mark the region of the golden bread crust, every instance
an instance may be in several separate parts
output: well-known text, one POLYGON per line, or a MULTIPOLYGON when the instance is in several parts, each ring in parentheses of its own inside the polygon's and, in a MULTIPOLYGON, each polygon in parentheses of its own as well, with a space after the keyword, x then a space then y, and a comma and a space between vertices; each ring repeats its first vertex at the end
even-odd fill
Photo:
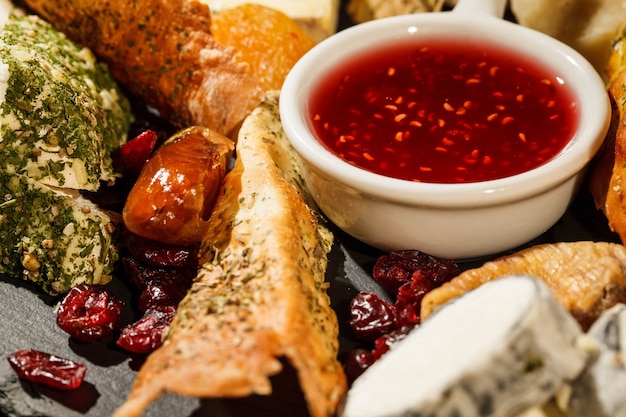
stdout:
POLYGON ((618 243, 580 241, 539 245, 486 263, 480 267, 465 271, 447 283, 427 294, 421 303, 421 314, 423 321, 445 303, 489 281, 509 275, 526 274, 543 280, 563 306, 575 317, 583 329, 587 329, 604 311, 619 302, 626 302, 626 248, 618 243))
POLYGON ((114 416, 139 416, 142 410, 165 391, 204 397, 231 397, 271 393, 269 377, 281 371, 280 357, 285 357, 295 368, 312 417, 332 416, 346 389, 346 379, 338 359, 338 323, 326 292, 325 273, 332 237, 303 199, 297 161, 283 133, 278 116, 278 92, 271 92, 261 106, 244 122, 238 138, 236 166, 227 175, 201 249, 201 270, 186 298, 181 302, 165 343, 149 357, 140 371, 128 400, 114 416))
POLYGON ((613 112, 612 122, 605 143, 595 159, 589 185, 596 207, 604 213, 608 220, 609 228, 618 234, 622 242, 626 242, 626 124, 626 71, 620 71, 613 76, 608 89, 612 104, 613 112))
POLYGON ((210 32, 211 14, 208 6, 196 0, 146 0, 141 2, 124 0, 25 0, 26 4, 74 40, 90 48, 103 62, 107 63, 114 77, 132 92, 156 108, 166 117, 181 127, 196 125, 209 127, 227 136, 247 114, 259 89, 257 81, 246 75, 247 65, 236 61, 233 50, 222 46, 215 42, 210 32))

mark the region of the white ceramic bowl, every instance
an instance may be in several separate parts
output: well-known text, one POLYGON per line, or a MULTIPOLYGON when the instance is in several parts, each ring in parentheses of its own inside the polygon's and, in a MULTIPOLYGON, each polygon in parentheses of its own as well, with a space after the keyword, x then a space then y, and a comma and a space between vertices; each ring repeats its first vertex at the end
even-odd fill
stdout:
POLYGON ((574 50, 545 35, 499 18, 500 6, 493 7, 491 0, 477 7, 465 0, 454 11, 400 16, 373 21, 344 30, 317 45, 298 62, 287 77, 281 92, 280 113, 286 134, 303 161, 305 181, 318 205, 331 221, 347 233, 364 242, 385 251, 397 249, 416 249, 438 256, 460 260, 492 255, 526 243, 546 231, 563 215, 574 196, 587 165, 599 148, 607 132, 610 116, 610 105, 603 81, 590 64, 574 50), (503 179, 463 184, 442 184, 411 182, 374 174, 346 163, 328 150, 314 137, 308 118, 308 104, 311 92, 323 75, 353 55, 380 45, 393 44, 399 40, 433 34, 444 36, 455 34, 469 41, 496 43, 532 56, 562 76, 572 88, 580 106, 580 125, 569 145, 549 162, 533 170, 503 179))

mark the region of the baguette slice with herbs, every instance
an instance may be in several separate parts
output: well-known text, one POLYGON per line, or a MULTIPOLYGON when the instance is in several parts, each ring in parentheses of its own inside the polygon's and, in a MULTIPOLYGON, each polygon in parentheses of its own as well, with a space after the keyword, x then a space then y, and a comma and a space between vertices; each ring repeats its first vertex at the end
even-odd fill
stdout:
POLYGON ((312 417, 327 417, 333 414, 346 389, 346 379, 338 359, 338 323, 326 292, 325 274, 332 236, 319 217, 305 202, 297 157, 284 135, 278 114, 278 92, 273 92, 244 122, 239 134, 235 167, 227 176, 203 242, 201 262, 203 266, 185 299, 181 302, 165 343, 149 357, 141 369, 128 399, 113 416, 139 416, 150 403, 166 392, 205 397, 240 397, 254 394, 269 395, 272 389, 269 377, 282 371, 281 358, 286 358, 295 368, 312 417))

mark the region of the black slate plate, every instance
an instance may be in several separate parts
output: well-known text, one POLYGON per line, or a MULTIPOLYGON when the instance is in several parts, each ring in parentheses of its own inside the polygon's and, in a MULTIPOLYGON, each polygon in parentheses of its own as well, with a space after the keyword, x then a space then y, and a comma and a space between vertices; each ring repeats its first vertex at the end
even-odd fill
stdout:
MULTIPOLYGON (((130 356, 115 345, 113 340, 96 344, 84 344, 72 341, 55 324, 54 306, 58 300, 42 295, 33 286, 0 277, 0 415, 15 417, 70 417, 79 416, 102 417, 109 416, 126 398, 143 358, 130 356), (83 385, 76 391, 62 392, 18 380, 6 360, 7 353, 24 348, 39 349, 86 364, 88 371, 83 385)), ((274 394, 267 397, 255 396, 243 399, 216 399, 202 400, 166 394, 145 412, 144 417, 307 417, 308 413, 293 370, 285 363, 285 371, 273 379, 274 394)), ((349 302, 359 290, 372 291, 384 295, 380 287, 370 278, 373 265, 380 252, 351 238, 338 230, 334 230, 336 242, 331 253, 327 277, 331 285, 329 291, 333 305, 341 324, 341 355, 357 344, 345 327, 349 302)), ((595 208, 586 187, 584 186, 568 211, 558 223, 540 237, 524 246, 548 242, 586 240, 619 242, 618 238, 608 230, 606 219, 595 208)), ((120 280, 114 280, 108 287, 125 302, 131 305, 131 292, 120 280)), ((487 259, 479 259, 461 264, 463 269, 479 265, 487 259)), ((342 9, 340 28, 350 25, 342 9)), ((132 321, 132 312, 126 311, 122 325, 132 321)))

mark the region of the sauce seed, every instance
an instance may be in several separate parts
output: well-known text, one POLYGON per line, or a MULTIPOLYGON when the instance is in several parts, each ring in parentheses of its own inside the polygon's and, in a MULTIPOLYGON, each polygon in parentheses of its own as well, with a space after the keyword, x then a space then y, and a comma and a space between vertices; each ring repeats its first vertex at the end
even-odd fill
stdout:
POLYGON ((407 116, 406 114, 402 113, 403 114, 399 114, 394 117, 394 121, 396 122, 400 122, 406 118, 407 116))

